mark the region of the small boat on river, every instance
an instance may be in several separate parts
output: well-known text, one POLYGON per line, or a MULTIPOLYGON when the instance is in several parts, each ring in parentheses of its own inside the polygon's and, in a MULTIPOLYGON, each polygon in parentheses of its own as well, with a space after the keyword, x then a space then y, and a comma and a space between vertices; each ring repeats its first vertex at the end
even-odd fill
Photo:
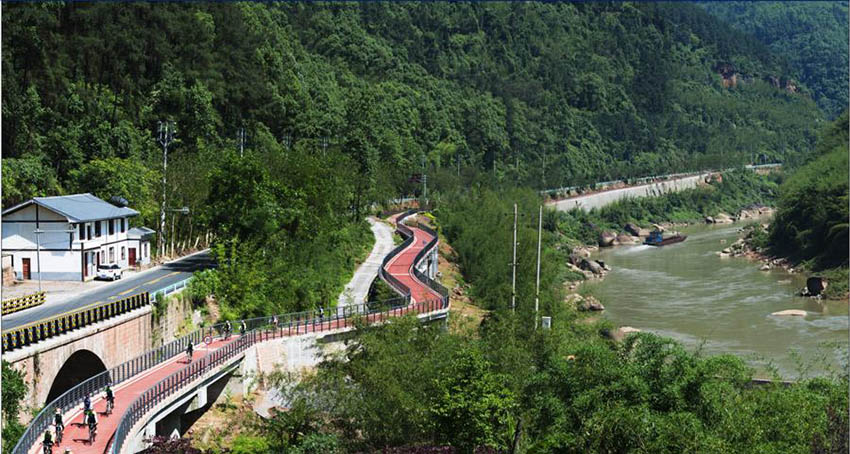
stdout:
POLYGON ((644 244, 654 246, 663 246, 680 242, 684 241, 687 237, 686 235, 682 235, 677 233, 664 239, 662 231, 658 230, 653 230, 650 234, 646 239, 644 244))

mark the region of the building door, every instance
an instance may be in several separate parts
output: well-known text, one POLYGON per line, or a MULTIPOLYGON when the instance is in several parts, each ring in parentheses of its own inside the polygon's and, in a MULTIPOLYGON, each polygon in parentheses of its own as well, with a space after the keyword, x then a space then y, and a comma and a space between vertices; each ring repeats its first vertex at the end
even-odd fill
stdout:
POLYGON ((129 248, 128 251, 128 258, 129 266, 132 266, 131 267, 136 265, 136 248, 129 248))
POLYGON ((100 267, 101 261, 101 251, 98 251, 96 254, 96 263, 97 267, 100 267))
POLYGON ((83 262, 82 268, 83 276, 83 281, 88 275, 89 257, 89 253, 85 252, 82 252, 83 262))
POLYGON ((22 258, 23 278, 23 279, 28 280, 32 279, 31 278, 31 259, 29 258, 22 258))

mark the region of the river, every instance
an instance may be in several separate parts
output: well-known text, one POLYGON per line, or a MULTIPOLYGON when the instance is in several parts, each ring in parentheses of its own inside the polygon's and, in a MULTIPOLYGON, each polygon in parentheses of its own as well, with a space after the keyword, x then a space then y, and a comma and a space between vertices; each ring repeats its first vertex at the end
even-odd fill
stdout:
POLYGON ((691 351, 698 349, 707 354, 733 353, 742 357, 757 370, 758 376, 768 376, 768 371, 775 368, 784 379, 799 379, 801 369, 809 376, 820 375, 847 365, 848 333, 848 302, 821 302, 796 295, 805 284, 805 278, 781 270, 759 271, 760 264, 743 258, 721 258, 715 253, 737 240, 739 224, 718 226, 693 226, 681 229, 689 237, 685 242, 658 248, 650 246, 621 246, 602 250, 594 257, 609 264, 613 269, 602 282, 592 285, 605 306, 605 316, 618 325, 630 326, 679 340, 691 351), (786 309, 803 309, 810 313, 806 317, 772 316, 771 313, 786 309))

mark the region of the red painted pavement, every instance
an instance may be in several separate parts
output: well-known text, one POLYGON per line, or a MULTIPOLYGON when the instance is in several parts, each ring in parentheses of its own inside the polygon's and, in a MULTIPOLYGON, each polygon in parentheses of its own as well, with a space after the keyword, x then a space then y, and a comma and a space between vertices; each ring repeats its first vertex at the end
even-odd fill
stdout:
MULTIPOLYGON (((101 454, 106 453, 123 414, 136 398, 161 380, 189 365, 185 354, 179 354, 169 360, 114 387, 115 399, 115 408, 109 416, 104 414, 106 403, 103 395, 92 397, 92 405, 98 416, 98 433, 94 442, 89 443, 87 426, 82 423, 82 407, 78 408, 69 415, 65 415, 66 426, 62 444, 53 447, 53 453, 64 453, 67 446, 75 454, 101 454)), ((418 228, 410 227, 414 235, 414 241, 387 264, 386 270, 411 289, 411 305, 393 310, 388 315, 397 316, 412 312, 428 312, 439 309, 441 296, 416 278, 413 273, 413 261, 418 253, 432 240, 433 236, 418 228)), ((281 325, 278 331, 265 332, 268 339, 342 328, 351 325, 351 320, 332 320, 327 322, 302 324, 298 326, 281 325)), ((235 335, 227 341, 217 339, 207 346, 202 344, 196 347, 193 356, 194 362, 239 337, 235 335)), ((367 322, 379 322, 387 317, 383 314, 371 314, 367 316, 367 322)), ((42 447, 40 443, 29 451, 33 454, 41 453, 42 447)), ((390 219, 395 222, 396 215, 390 219)))

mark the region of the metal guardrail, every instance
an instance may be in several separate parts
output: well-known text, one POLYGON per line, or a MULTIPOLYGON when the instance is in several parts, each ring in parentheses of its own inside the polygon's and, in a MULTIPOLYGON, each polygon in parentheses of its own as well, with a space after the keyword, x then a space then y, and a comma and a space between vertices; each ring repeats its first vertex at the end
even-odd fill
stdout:
POLYGON ((152 293, 151 300, 152 302, 156 302, 156 296, 161 293, 163 296, 167 296, 178 291, 185 289, 193 278, 193 276, 170 285, 156 291, 152 293))
POLYGON ((26 295, 19 297, 2 301, 2 315, 6 315, 25 309, 44 304, 46 298, 44 290, 36 293, 26 295))
MULTIPOLYGON (((397 317, 412 313, 420 314, 445 309, 448 303, 440 298, 401 306, 391 304, 398 301, 407 302, 407 298, 401 297, 382 303, 390 308, 378 310, 370 309, 375 303, 365 303, 343 307, 342 315, 337 311, 325 311, 332 314, 328 317, 320 316, 317 310, 279 315, 276 325, 271 317, 264 317, 245 320, 246 330, 231 342, 163 379, 136 398, 124 413, 114 435, 110 452, 114 454, 119 454, 134 426, 151 410, 170 396, 238 355, 256 343, 294 335, 312 333, 334 330, 351 326, 351 322, 359 318, 369 324, 384 321, 391 317, 397 317)), ((200 331, 204 332, 204 337, 220 337, 225 333, 223 324, 219 324, 200 331)))
POLYGON ((136 309, 150 303, 150 295, 146 292, 111 302, 103 303, 71 311, 2 332, 3 343, 1 348, 4 353, 86 326, 136 309))

